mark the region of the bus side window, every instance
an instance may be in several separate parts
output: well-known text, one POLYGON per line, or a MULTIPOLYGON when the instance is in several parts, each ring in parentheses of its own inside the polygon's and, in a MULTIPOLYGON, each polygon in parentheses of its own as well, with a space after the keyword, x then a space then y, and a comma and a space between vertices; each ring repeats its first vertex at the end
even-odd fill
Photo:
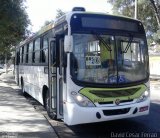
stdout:
POLYGON ((53 65, 56 61, 56 42, 54 41, 49 42, 52 44, 50 44, 51 46, 51 62, 53 65))
POLYGON ((48 43, 47 36, 44 36, 42 42, 41 56, 41 62, 44 63, 48 63, 48 43))
POLYGON ((35 45, 34 49, 35 57, 35 63, 39 63, 40 61, 40 38, 39 38, 35 40, 35 45))
POLYGON ((28 54, 29 48, 29 44, 27 44, 26 47, 26 56, 25 63, 28 63, 28 54))
POLYGON ((28 63, 32 63, 32 58, 33 46, 33 42, 30 42, 29 44, 28 57, 28 63))
POLYGON ((22 47, 20 47, 20 63, 22 63, 22 47))
POLYGON ((46 58, 45 55, 44 50, 41 51, 41 55, 42 59, 41 57, 41 62, 44 63, 46 62, 46 58))
POLYGON ((35 40, 33 43, 33 47, 32 58, 32 63, 35 63, 35 40))
POLYGON ((59 40, 59 45, 60 49, 59 53, 60 51, 59 55, 60 53, 60 58, 59 56, 60 60, 60 75, 62 75, 62 69, 64 62, 64 38, 62 38, 59 40))
POLYGON ((27 63, 27 46, 25 44, 23 48, 24 49, 23 58, 23 63, 27 63))
POLYGON ((16 53, 16 65, 19 65, 20 61, 20 53, 19 49, 16 53))
POLYGON ((21 63, 24 63, 24 47, 25 46, 21 47, 21 63))

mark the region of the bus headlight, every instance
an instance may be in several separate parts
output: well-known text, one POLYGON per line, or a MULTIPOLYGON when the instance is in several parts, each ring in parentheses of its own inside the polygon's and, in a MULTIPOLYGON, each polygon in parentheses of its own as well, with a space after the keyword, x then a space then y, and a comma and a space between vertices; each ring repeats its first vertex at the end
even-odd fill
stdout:
POLYGON ((84 107, 95 107, 95 105, 86 97, 80 94, 75 92, 71 92, 71 94, 74 100, 79 106, 84 107))
POLYGON ((149 91, 146 90, 137 100, 137 103, 145 101, 149 96, 149 91))

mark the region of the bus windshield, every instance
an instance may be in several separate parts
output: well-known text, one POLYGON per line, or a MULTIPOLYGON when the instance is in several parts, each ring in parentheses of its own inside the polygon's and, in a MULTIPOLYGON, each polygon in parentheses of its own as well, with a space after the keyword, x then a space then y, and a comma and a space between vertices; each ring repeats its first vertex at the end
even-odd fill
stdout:
POLYGON ((148 59, 147 46, 144 38, 135 36, 108 35, 104 34, 99 35, 95 34, 86 34, 74 33, 73 36, 73 51, 71 54, 71 73, 73 80, 90 83, 109 84, 127 84, 144 80, 148 77, 148 59))

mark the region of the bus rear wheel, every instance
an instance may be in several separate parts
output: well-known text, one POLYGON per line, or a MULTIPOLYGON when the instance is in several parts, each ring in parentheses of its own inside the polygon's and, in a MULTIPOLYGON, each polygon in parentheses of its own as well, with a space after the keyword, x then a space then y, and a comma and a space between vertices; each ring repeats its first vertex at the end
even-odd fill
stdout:
POLYGON ((27 96, 27 92, 26 94, 24 87, 24 82, 22 78, 21 81, 21 89, 23 96, 27 96))
POLYGON ((51 110, 49 106, 50 101, 49 94, 49 93, 48 88, 44 96, 44 108, 46 109, 48 116, 52 119, 56 119, 57 118, 56 114, 52 111, 51 110))

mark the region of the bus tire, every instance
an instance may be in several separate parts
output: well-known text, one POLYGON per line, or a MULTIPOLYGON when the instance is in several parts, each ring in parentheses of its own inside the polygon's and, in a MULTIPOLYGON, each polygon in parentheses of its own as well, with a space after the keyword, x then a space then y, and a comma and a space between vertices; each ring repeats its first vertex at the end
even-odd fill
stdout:
POLYGON ((21 80, 21 89, 23 96, 27 96, 27 92, 26 94, 24 87, 24 82, 22 77, 21 80))
POLYGON ((47 113, 50 118, 55 120, 57 118, 56 114, 52 111, 50 111, 49 104, 50 100, 49 102, 50 98, 49 100, 49 93, 48 89, 47 89, 44 95, 44 108, 46 109, 47 113))

